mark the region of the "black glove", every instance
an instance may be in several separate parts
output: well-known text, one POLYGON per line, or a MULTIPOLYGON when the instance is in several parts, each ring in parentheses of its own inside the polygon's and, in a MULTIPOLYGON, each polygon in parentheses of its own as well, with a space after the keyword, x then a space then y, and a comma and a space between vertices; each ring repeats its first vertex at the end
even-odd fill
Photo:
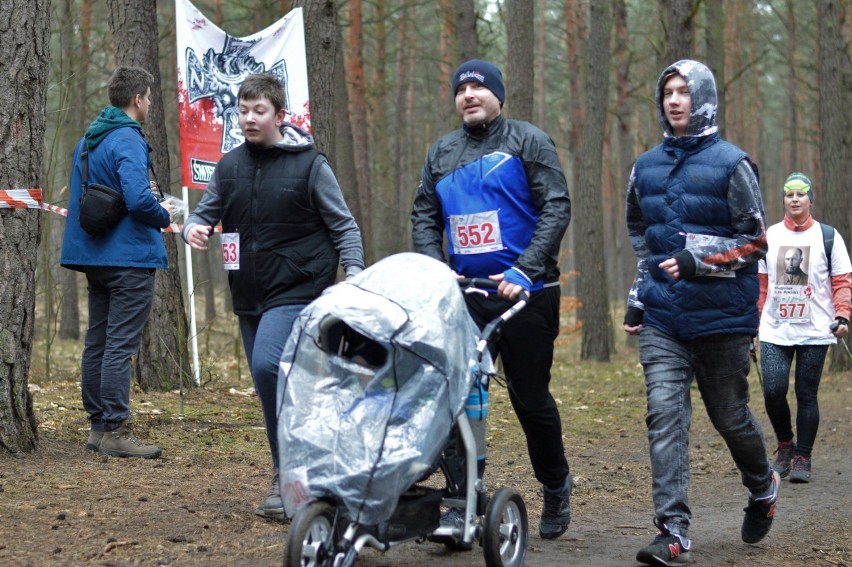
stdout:
POLYGON ((640 308, 636 307, 628 307, 627 311, 625 315, 623 323, 631 327, 642 325, 644 320, 644 310, 640 308))

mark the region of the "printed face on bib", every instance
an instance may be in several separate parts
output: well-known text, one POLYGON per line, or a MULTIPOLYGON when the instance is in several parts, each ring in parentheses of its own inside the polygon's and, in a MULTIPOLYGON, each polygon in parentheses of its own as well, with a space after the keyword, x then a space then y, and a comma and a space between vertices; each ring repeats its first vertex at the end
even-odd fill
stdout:
POLYGON ((778 254, 776 276, 776 285, 788 285, 803 286, 808 284, 808 274, 806 268, 809 264, 808 259, 810 255, 810 247, 781 247, 778 254))
POLYGON ((779 247, 776 262, 776 277, 774 293, 769 306, 771 315, 778 321, 789 323, 806 323, 810 318, 810 303, 813 291, 808 282, 808 273, 804 269, 806 260, 810 255, 810 246, 800 247, 779 247))

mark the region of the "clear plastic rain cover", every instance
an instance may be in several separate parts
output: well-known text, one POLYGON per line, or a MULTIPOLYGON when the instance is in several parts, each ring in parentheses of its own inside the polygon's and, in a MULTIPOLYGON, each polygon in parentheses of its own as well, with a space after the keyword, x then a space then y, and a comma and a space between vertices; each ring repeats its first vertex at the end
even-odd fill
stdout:
POLYGON ((479 373, 494 371, 487 353, 480 369, 476 362, 477 327, 469 316, 456 279, 447 266, 422 254, 404 253, 385 258, 348 281, 334 285, 306 307, 294 325, 282 355, 278 384, 278 432, 282 493, 287 514, 292 517, 301 506, 316 498, 328 498, 344 505, 349 519, 374 526, 389 519, 395 509, 399 495, 432 469, 479 373))

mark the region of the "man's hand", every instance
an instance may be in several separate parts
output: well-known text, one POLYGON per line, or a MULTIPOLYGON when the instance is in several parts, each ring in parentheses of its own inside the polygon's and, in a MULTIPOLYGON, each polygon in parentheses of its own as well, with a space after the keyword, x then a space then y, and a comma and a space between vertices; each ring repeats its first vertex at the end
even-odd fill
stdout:
POLYGON ((521 292, 525 289, 519 285, 511 283, 505 280, 504 274, 498 274, 490 275, 489 279, 500 282, 497 291, 499 296, 512 301, 516 300, 521 292))
POLYGON ((623 328, 625 332, 631 335, 639 335, 642 329, 643 329, 643 325, 641 324, 633 326, 627 324, 623 324, 623 328))
POLYGON ((660 269, 668 273, 673 279, 678 280, 680 277, 679 267, 677 262, 674 258, 670 258, 657 265, 660 269))
POLYGON ((159 203, 162 208, 169 214, 169 223, 173 222, 174 218, 174 215, 176 211, 176 207, 173 202, 174 201, 170 198, 159 203))
POLYGON ((634 306, 632 306, 627 308, 623 324, 623 328, 625 332, 631 335, 639 335, 643 328, 644 314, 644 310, 634 306))
POLYGON ((203 251, 208 249, 208 243, 209 237, 213 230, 212 226, 200 225, 197 224, 192 226, 187 232, 187 243, 194 249, 203 251))

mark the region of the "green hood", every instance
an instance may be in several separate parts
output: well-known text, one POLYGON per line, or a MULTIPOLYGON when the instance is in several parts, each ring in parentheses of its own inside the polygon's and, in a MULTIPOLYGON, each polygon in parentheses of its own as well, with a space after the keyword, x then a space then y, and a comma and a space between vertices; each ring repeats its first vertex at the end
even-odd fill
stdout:
POLYGON ((127 127, 133 127, 141 131, 141 124, 131 118, 122 110, 113 106, 107 106, 101 113, 90 125, 85 134, 86 139, 90 150, 94 148, 110 133, 118 128, 127 127))

